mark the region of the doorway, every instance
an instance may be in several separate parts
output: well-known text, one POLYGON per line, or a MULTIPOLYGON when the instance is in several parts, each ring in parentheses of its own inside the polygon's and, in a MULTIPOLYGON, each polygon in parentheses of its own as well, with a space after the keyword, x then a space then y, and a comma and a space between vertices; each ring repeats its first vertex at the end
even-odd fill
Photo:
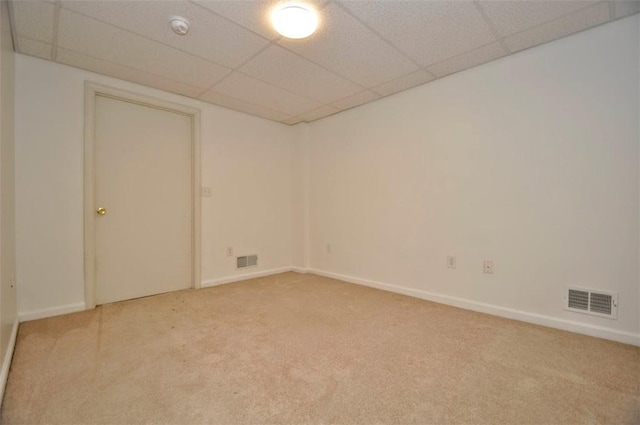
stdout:
POLYGON ((199 176, 199 145, 198 141, 199 111, 192 108, 89 83, 86 85, 85 168, 85 296, 86 308, 92 308, 96 305, 200 286, 199 259, 199 213, 200 209, 199 176))

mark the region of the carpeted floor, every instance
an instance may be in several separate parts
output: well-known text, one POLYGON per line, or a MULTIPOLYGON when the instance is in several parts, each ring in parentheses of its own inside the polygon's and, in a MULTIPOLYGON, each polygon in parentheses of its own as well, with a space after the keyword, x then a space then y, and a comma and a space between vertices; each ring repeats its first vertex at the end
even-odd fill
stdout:
POLYGON ((640 424, 640 348, 480 314, 312 275, 287 273, 201 290, 189 290, 102 306, 95 310, 21 324, 2 411, 3 424, 469 424, 640 424))

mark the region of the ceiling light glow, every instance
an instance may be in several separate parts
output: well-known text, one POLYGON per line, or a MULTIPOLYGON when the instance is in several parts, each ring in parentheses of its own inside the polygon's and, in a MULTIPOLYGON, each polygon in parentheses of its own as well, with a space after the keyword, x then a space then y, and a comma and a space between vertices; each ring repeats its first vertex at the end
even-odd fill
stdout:
POLYGON ((310 6, 303 3, 293 2, 289 2, 280 5, 274 9, 271 15, 271 20, 274 27, 278 33, 285 37, 295 39, 301 39, 309 36, 314 33, 318 25, 318 17, 316 11, 310 6))

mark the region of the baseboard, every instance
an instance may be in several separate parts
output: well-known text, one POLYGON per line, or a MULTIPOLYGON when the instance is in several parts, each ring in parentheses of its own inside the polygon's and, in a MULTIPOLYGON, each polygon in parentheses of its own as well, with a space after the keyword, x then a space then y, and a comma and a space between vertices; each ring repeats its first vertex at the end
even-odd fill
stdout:
POLYGON ((71 313, 77 312, 84 311, 86 308, 84 303, 77 303, 75 304, 71 304, 55 307, 50 308, 19 313, 19 321, 23 322, 56 316, 71 313))
POLYGON ((209 280, 202 281, 201 286, 203 288, 207 287, 211 287, 244 280, 268 276, 281 273, 292 271, 295 269, 290 266, 278 268, 266 270, 252 273, 248 273, 242 274, 221 278, 209 280))
POLYGON ((314 269, 309 269, 308 272, 322 276, 409 296, 465 309, 544 326, 633 345, 640 346, 640 335, 628 332, 551 317, 502 307, 450 296, 432 293, 420 290, 412 289, 390 284, 314 269))
POLYGON ((298 267, 292 266, 291 269, 291 271, 303 274, 307 274, 309 271, 309 269, 305 268, 298 267))
MULTIPOLYGON (((84 303, 77 303, 56 307, 19 313, 19 321, 23 322, 61 315, 75 312, 84 311, 86 308, 84 303)), ((243 280, 261 277, 292 271, 295 269, 290 266, 261 271, 253 273, 248 273, 216 279, 202 281, 201 288, 210 287, 243 280)))
POLYGON ((19 325, 19 320, 16 318, 13 325, 12 331, 4 357, 0 371, 0 403, 2 402, 7 382, 11 364, 15 348, 16 341, 19 325))

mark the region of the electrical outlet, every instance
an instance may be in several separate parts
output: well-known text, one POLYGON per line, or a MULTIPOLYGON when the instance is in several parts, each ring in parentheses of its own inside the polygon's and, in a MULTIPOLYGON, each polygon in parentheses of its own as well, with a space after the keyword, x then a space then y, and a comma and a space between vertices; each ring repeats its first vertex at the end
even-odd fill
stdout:
POLYGON ((457 261, 456 256, 449 255, 448 257, 447 255, 447 267, 452 269, 456 269, 457 267, 457 261))
POLYGON ((232 246, 228 246, 226 250, 226 253, 227 257, 233 257, 234 255, 234 251, 232 246))
POLYGON ((487 260, 485 260, 483 264, 483 272, 486 274, 493 274, 494 272, 494 268, 493 261, 487 260))

